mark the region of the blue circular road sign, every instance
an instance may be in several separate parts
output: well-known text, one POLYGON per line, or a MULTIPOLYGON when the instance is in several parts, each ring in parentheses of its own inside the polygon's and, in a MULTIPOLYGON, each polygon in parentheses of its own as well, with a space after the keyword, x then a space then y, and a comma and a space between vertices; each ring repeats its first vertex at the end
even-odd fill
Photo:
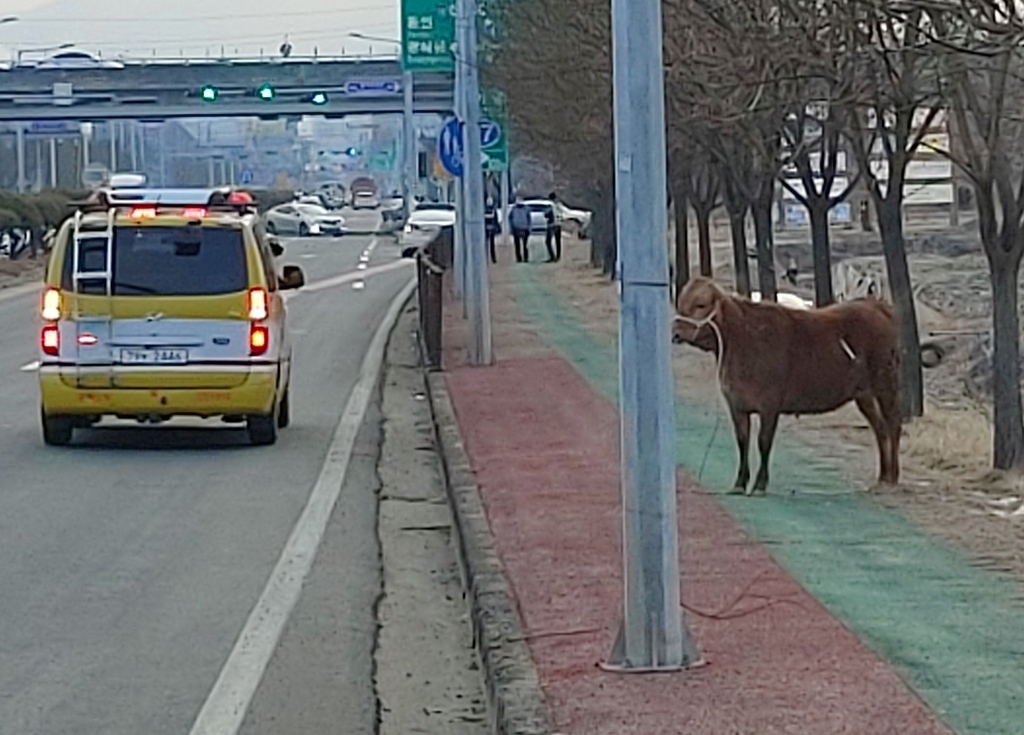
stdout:
POLYGON ((464 169, 464 151, 462 129, 462 123, 455 117, 446 122, 438 138, 438 157, 445 170, 452 176, 462 177, 464 169))

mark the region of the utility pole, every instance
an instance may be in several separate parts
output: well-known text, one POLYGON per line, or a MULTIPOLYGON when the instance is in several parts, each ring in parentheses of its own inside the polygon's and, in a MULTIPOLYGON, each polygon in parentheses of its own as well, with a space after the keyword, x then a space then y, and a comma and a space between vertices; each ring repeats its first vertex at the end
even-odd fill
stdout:
POLYGON ((615 158, 616 168, 616 223, 619 246, 620 316, 621 475, 624 539, 624 589, 623 624, 606 668, 620 672, 671 671, 694 665, 700 659, 684 622, 681 609, 674 431, 674 386, 671 365, 670 285, 666 243, 667 217, 666 166, 661 0, 612 0, 615 158))
POLYGON ((493 362, 489 290, 484 213, 484 195, 482 153, 480 129, 480 97, 477 46, 477 0, 460 0, 457 24, 462 30, 456 63, 462 67, 464 124, 463 137, 465 156, 463 169, 464 193, 463 209, 467 308, 470 323, 469 364, 480 366, 489 365, 493 362))
POLYGON ((418 178, 417 165, 417 155, 418 145, 414 114, 414 75, 412 71, 406 69, 403 73, 403 151, 404 155, 403 172, 403 193, 405 210, 407 214, 412 212, 413 208, 412 202, 418 178))
POLYGON ((17 161, 17 191, 20 193, 25 191, 27 183, 26 178, 25 141, 24 123, 18 122, 16 129, 17 161))
MULTIPOLYGON (((464 319, 469 316, 465 299, 465 207, 464 186, 465 176, 455 179, 455 200, 457 219, 454 231, 453 256, 454 278, 453 288, 455 297, 461 301, 464 319)), ((458 59, 464 44, 461 21, 463 0, 456 0, 456 52, 454 82, 454 110, 456 118, 461 122, 465 120, 464 103, 464 68, 458 59)))

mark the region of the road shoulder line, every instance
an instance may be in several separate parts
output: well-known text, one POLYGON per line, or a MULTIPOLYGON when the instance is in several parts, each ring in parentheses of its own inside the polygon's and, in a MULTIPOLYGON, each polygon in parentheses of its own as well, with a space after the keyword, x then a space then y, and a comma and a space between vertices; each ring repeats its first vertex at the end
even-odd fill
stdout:
POLYGON ((255 693, 279 641, 315 559, 332 511, 338 499, 357 436, 379 378, 388 339, 402 309, 416 287, 412 278, 392 302, 369 347, 361 367, 359 380, 353 388, 334 435, 318 479, 265 587, 249 616, 190 730, 190 735, 233 735, 239 731, 255 693))

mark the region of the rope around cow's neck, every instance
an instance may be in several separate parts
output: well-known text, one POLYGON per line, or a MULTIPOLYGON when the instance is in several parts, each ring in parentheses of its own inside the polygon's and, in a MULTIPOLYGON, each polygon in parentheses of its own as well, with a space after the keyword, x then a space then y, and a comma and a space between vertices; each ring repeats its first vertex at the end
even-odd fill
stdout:
MULTIPOLYGON (((702 320, 697 320, 677 314, 673 320, 693 325, 696 329, 695 338, 700 329, 706 326, 710 326, 715 334, 717 346, 716 361, 716 381, 718 385, 720 397, 724 399, 724 394, 722 390, 722 374, 725 343, 719 326, 713 319, 719 314, 721 303, 720 299, 710 314, 702 320)), ((722 413, 717 411, 714 428, 702 459, 697 478, 698 483, 702 481, 703 472, 720 425, 722 413)))

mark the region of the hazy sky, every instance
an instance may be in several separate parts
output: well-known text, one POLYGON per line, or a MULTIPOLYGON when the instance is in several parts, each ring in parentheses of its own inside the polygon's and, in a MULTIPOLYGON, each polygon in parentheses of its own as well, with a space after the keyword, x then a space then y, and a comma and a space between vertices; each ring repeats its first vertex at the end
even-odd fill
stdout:
POLYGON ((5 58, 14 50, 73 43, 84 49, 112 57, 123 53, 132 56, 176 56, 180 53, 190 56, 220 55, 222 45, 227 55, 264 53, 275 54, 287 35, 296 55, 312 54, 316 47, 321 55, 367 53, 371 44, 374 54, 395 53, 397 48, 384 42, 369 43, 346 36, 352 32, 397 39, 399 32, 399 0, 237 0, 219 3, 208 0, 0 0, 0 17, 18 16, 19 22, 0 24, 0 47, 5 58))

